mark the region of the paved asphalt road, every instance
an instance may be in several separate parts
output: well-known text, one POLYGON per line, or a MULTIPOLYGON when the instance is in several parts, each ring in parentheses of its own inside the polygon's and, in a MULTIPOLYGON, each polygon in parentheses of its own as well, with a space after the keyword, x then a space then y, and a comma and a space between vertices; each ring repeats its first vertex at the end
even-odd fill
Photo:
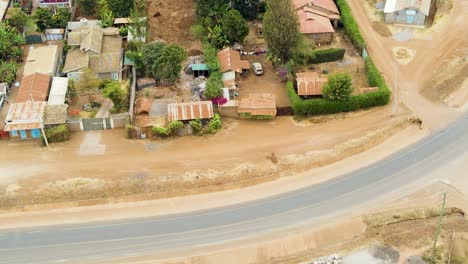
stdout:
POLYGON ((296 226, 325 217, 337 212, 342 213, 405 186, 421 182, 422 178, 447 163, 467 154, 468 146, 468 113, 444 130, 378 163, 325 183, 263 200, 200 212, 162 217, 88 224, 46 227, 0 231, 0 263, 64 263, 70 261, 81 261, 157 253, 165 250, 224 242, 264 234, 278 229, 296 226))

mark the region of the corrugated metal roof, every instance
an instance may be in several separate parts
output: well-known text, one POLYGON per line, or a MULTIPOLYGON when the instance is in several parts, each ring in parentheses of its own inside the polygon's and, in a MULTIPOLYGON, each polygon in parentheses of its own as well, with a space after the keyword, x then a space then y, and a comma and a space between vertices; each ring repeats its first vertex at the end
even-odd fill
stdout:
POLYGON ((176 103, 172 104, 168 104, 168 121, 180 120, 184 120, 205 119, 212 118, 214 115, 212 101, 197 101, 199 102, 176 103))
POLYGON ((20 86, 15 101, 19 103, 20 102, 25 102, 30 100, 39 101, 45 101, 48 95, 51 77, 48 75, 40 73, 29 75, 22 78, 20 86))
POLYGON ((322 91, 324 83, 327 82, 327 78, 320 78, 317 72, 304 72, 300 73, 296 73, 296 78, 298 89, 298 95, 308 96, 309 95, 322 95, 322 91))
POLYGON ((226 48, 226 49, 219 51, 217 54, 218 59, 221 65, 221 69, 222 73, 224 73, 230 71, 235 71, 240 73, 243 71, 241 70, 246 70, 250 69, 250 65, 249 61, 241 60, 240 53, 237 51, 230 48, 226 48))
POLYGON ((68 78, 64 77, 54 77, 52 81, 51 89, 49 95, 48 104, 51 105, 60 105, 64 104, 67 91, 68 91, 68 78))
POLYGON ((30 126, 34 126, 27 129, 37 128, 42 127, 42 117, 43 119, 46 104, 43 100, 42 102, 26 101, 28 102, 18 103, 12 104, 9 109, 5 122, 5 131, 17 130, 21 130, 21 127, 30 126), (39 127, 35 127, 37 123, 39 127))
POLYGON ((54 45, 43 46, 32 48, 29 52, 24 68, 24 75, 30 75, 36 73, 42 73, 47 74, 51 76, 55 75, 57 65, 59 57, 58 55, 59 53, 58 46, 54 44, 54 45))
POLYGON ((269 115, 276 116, 276 106, 275 95, 270 93, 263 94, 250 94, 248 98, 241 99, 239 103, 238 109, 238 113, 249 113, 253 115, 269 115))
POLYGON ((192 64, 192 66, 191 67, 193 71, 196 71, 209 70, 209 68, 207 64, 192 64))
POLYGON ((385 4, 384 11, 384 13, 391 13, 402 10, 411 8, 419 10, 422 13, 427 16, 429 15, 432 0, 387 0, 385 4))
POLYGON ((47 105, 45 108, 44 118, 43 123, 46 125, 51 125, 62 124, 66 123, 68 112, 67 113, 68 105, 64 104, 60 104, 62 105, 47 105))

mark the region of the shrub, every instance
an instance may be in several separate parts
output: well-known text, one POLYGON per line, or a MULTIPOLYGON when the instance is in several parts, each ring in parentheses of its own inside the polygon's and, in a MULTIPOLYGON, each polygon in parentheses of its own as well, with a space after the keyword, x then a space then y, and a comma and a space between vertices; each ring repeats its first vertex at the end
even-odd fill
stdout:
POLYGON ((172 121, 167 128, 157 126, 152 128, 152 132, 158 136, 163 137, 163 138, 172 136, 176 135, 179 129, 185 125, 180 121, 172 121))
POLYGON ((202 123, 200 119, 195 119, 197 120, 193 120, 189 123, 192 129, 193 133, 193 134, 198 135, 202 135, 203 133, 203 127, 202 123))
POLYGON ((240 116, 242 119, 259 120, 270 120, 275 118, 275 116, 265 115, 252 115, 249 113, 241 113, 240 116))
POLYGON ((311 59, 311 63, 316 63, 314 64, 321 63, 335 61, 337 61, 343 59, 345 53, 345 49, 339 48, 329 48, 331 49, 319 50, 315 51, 313 59, 311 59))
POLYGON ((351 12, 351 10, 346 1, 347 0, 337 0, 336 2, 340 11, 341 21, 345 29, 345 31, 348 36, 355 47, 357 49, 362 52, 362 49, 366 47, 366 44, 364 39, 360 32, 359 28, 351 12))
MULTIPOLYGON (((70 138, 70 133, 69 128, 67 124, 61 124, 63 125, 53 126, 55 127, 46 128, 44 131, 46 135, 48 143, 64 142, 69 140, 70 138)), ((41 138, 44 145, 45 145, 45 140, 41 134, 41 138)))
POLYGON ((337 73, 328 76, 328 80, 325 84, 323 88, 323 94, 324 98, 331 100, 338 101, 345 101, 349 99, 353 91, 352 83, 352 79, 350 75, 346 73, 337 73))
POLYGON ((220 130, 222 126, 222 122, 220 116, 217 114, 214 115, 214 116, 209 122, 206 128, 205 127, 205 132, 209 133, 214 134, 220 130))

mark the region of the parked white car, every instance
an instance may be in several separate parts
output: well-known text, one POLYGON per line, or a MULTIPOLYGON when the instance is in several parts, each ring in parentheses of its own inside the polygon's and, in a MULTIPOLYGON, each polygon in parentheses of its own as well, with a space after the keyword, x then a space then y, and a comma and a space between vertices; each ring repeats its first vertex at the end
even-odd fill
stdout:
POLYGON ((252 63, 252 67, 255 74, 255 75, 259 76, 257 75, 263 75, 264 71, 263 73, 263 68, 261 64, 256 62, 257 63, 252 63))

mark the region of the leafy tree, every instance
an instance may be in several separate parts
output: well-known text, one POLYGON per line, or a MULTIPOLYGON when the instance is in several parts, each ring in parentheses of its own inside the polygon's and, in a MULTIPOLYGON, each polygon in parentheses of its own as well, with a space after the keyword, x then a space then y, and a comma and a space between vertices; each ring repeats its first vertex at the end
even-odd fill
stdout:
POLYGON ((263 33, 271 55, 280 59, 283 63, 289 60, 300 39, 299 24, 297 15, 290 0, 267 0, 267 10, 263 19, 263 33))
POLYGON ((200 20, 206 17, 220 17, 229 7, 230 0, 196 0, 195 3, 195 9, 197 17, 200 20))
POLYGON ((240 12, 234 9, 232 9, 222 16, 221 22, 221 26, 222 32, 225 36, 229 44, 233 44, 237 42, 239 43, 243 41, 249 32, 249 28, 246 20, 241 16, 240 12))
POLYGON ((256 0, 231 0, 231 4, 233 8, 237 9, 245 19, 250 20, 256 19, 257 18, 259 13, 264 13, 265 11, 265 6, 264 1, 256 0))
POLYGON ((215 47, 210 44, 206 42, 204 44, 203 42, 204 55, 205 61, 208 66, 212 72, 219 71, 220 71, 221 67, 221 66, 217 57, 217 51, 215 47))
POLYGON ((0 82, 5 82, 10 84, 14 82, 16 78, 16 73, 19 67, 17 63, 13 61, 1 61, 0 59, 0 82))
POLYGON ((217 25, 212 28, 208 26, 208 34, 206 37, 207 41, 211 44, 217 48, 222 48, 230 43, 228 39, 224 33, 222 27, 219 25, 217 25))
POLYGON ((146 0, 135 0, 134 3, 133 11, 135 11, 139 16, 140 17, 146 17, 146 0))
POLYGON ((112 26, 114 22, 115 17, 113 12, 111 10, 108 3, 108 0, 98 0, 99 12, 99 19, 100 17, 102 27, 104 27, 104 28, 112 26))
POLYGON ((13 8, 9 10, 9 17, 6 22, 10 26, 17 29, 19 32, 23 32, 27 23, 30 21, 30 17, 23 11, 19 8, 13 8))
POLYGON ((206 86, 204 91, 203 93, 203 97, 208 100, 220 97, 224 94, 223 93, 222 89, 224 85, 222 81, 222 74, 218 71, 214 71, 216 72, 212 72, 210 76, 206 82, 206 86))
POLYGON ((114 108, 117 112, 121 112, 126 110, 128 107, 128 95, 126 87, 126 85, 122 85, 119 81, 109 81, 104 84, 104 88, 102 91, 103 96, 110 99, 113 103, 114 104, 114 108))
POLYGON ((143 54, 142 49, 143 43, 138 41, 130 41, 129 43, 128 41, 126 55, 129 59, 133 61, 137 70, 143 72, 143 74, 145 70, 145 66, 143 63, 143 54))
POLYGON ((134 5, 134 0, 107 0, 108 6, 109 8, 116 17, 128 17, 134 5))
POLYGON ((168 80, 174 82, 180 77, 180 73, 182 69, 182 62, 187 58, 187 54, 185 50, 181 47, 176 45, 171 44, 164 47, 161 52, 159 56, 154 63, 152 68, 154 76, 158 79, 164 80, 168 80))
POLYGON ((9 26, 4 23, 0 23, 0 60, 16 59, 20 59, 20 55, 18 50, 19 46, 25 44, 25 39, 16 29, 9 26))
POLYGON ((329 75, 328 80, 325 84, 323 88, 323 94, 324 98, 331 100, 338 101, 345 101, 349 99, 353 91, 352 83, 352 79, 350 75, 346 73, 337 73, 329 75))
POLYGON ((49 9, 41 8, 37 8, 36 12, 34 14, 34 18, 36 21, 37 27, 43 32, 48 28, 50 28, 52 24, 52 13, 49 9))
POLYGON ((147 21, 146 17, 142 16, 141 15, 138 10, 134 9, 131 12, 130 19, 130 23, 128 29, 129 33, 131 33, 131 34, 135 40, 142 41, 146 39, 147 25, 147 21))
POLYGON ((155 62, 160 55, 166 44, 165 44, 161 42, 156 42, 144 45, 141 49, 142 59, 142 63, 144 67, 144 70, 146 74, 151 75, 152 73, 152 69, 155 62))
POLYGON ((96 0, 79 0, 78 5, 79 3, 80 11, 84 16, 91 16, 95 14, 96 12, 97 7, 96 4, 96 0))
POLYGON ((64 8, 59 8, 54 14, 52 10, 43 8, 38 8, 34 16, 35 20, 36 18, 36 23, 38 27, 42 32, 49 28, 65 28, 69 20, 70 20, 71 14, 68 9, 64 8))
POLYGON ((71 16, 71 14, 67 8, 58 8, 56 12, 52 15, 52 27, 55 28, 66 28, 67 24, 70 20, 71 16))

